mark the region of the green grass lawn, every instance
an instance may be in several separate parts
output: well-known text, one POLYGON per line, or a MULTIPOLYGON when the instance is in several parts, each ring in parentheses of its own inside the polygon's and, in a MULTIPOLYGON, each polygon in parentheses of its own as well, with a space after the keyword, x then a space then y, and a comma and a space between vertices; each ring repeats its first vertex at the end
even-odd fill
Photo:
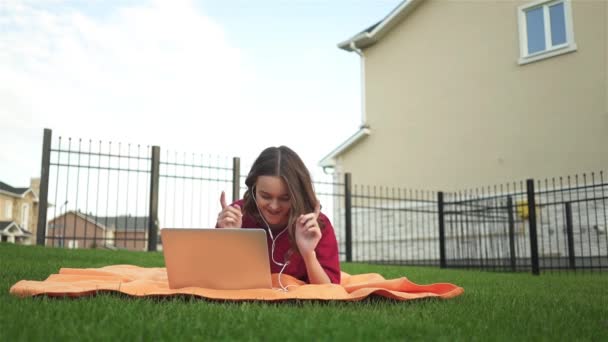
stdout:
POLYGON ((130 264, 147 267, 164 265, 162 253, 95 250, 69 250, 15 245, 0 243, 0 341, 33 340, 190 340, 211 339, 282 340, 286 339, 307 340, 447 340, 545 340, 549 341, 588 340, 608 340, 608 274, 584 274, 550 273, 535 277, 529 274, 515 274, 452 270, 424 267, 381 266, 361 264, 342 264, 343 270, 352 274, 376 272, 387 278, 406 276, 415 283, 451 282, 465 288, 464 295, 448 300, 429 299, 399 303, 379 296, 359 302, 292 301, 279 303, 249 302, 219 302, 187 297, 177 297, 166 299, 137 299, 114 293, 76 299, 39 297, 21 299, 9 295, 9 288, 19 280, 42 280, 62 267, 99 267, 114 264, 130 264))

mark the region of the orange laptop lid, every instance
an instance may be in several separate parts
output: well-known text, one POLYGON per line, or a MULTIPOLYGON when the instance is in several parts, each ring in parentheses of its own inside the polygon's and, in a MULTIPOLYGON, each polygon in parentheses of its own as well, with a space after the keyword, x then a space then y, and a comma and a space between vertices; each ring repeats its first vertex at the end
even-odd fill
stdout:
POLYGON ((199 229, 163 228, 161 232, 163 251, 170 289, 177 289, 187 287, 198 287, 216 289, 239 289, 272 288, 266 233, 263 229, 199 229))

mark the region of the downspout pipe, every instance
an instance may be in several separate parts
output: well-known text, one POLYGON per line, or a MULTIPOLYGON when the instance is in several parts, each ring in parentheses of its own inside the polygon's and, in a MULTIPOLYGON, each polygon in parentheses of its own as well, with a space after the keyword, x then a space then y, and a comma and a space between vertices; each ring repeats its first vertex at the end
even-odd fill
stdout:
POLYGON ((349 43, 350 48, 360 56, 361 80, 361 122, 360 129, 369 128, 369 126, 366 121, 366 107, 365 74, 365 56, 362 50, 356 46, 355 40, 354 40, 349 43))

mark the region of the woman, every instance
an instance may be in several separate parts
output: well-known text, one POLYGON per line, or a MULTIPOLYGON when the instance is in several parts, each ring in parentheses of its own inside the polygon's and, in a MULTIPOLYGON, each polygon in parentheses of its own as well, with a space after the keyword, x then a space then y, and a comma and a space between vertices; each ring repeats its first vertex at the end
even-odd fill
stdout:
POLYGON ((247 188, 242 199, 230 205, 226 204, 224 191, 220 198, 222 209, 218 216, 217 228, 264 228, 267 234, 272 273, 284 273, 311 284, 340 283, 340 272, 337 242, 333 228, 328 218, 320 212, 320 205, 315 193, 309 172, 297 154, 286 146, 266 148, 256 159, 245 181, 247 188))

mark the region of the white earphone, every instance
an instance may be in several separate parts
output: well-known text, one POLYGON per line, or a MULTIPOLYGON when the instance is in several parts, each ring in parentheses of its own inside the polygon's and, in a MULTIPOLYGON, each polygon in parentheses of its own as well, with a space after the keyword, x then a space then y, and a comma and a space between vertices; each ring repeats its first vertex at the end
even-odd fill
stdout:
POLYGON ((283 263, 277 262, 274 258, 275 241, 279 238, 280 235, 284 233, 287 229, 287 227, 285 227, 276 237, 273 237, 272 231, 260 210, 255 195, 255 187, 252 187, 252 191, 251 193, 257 208, 259 214, 265 224, 267 228, 272 241, 271 250, 271 258, 274 263, 278 266, 282 266, 285 267, 290 262, 283 263))
POLYGON ((255 185, 250 192, 252 196, 259 214, 266 226, 272 242, 271 247, 271 260, 278 266, 282 267, 279 273, 278 279, 281 290, 286 292, 289 286, 296 286, 294 285, 289 285, 286 287, 282 285, 281 279, 281 275, 289 263, 289 260, 284 263, 277 262, 274 258, 275 241, 287 230, 286 226, 276 237, 273 237, 272 231, 269 225, 265 219, 259 208, 255 194, 255 185))

